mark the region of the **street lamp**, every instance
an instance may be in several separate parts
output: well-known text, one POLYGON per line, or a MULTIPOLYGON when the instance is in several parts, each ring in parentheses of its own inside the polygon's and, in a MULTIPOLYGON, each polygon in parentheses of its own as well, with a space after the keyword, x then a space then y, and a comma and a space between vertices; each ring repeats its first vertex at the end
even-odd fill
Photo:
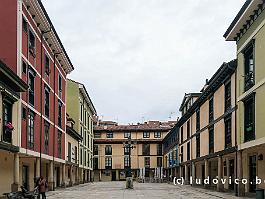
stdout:
POLYGON ((125 151, 128 151, 129 160, 129 164, 127 168, 125 169, 126 177, 126 188, 129 189, 133 189, 133 181, 132 176, 131 161, 131 149, 133 149, 136 147, 132 145, 131 136, 132 135, 128 136, 128 141, 125 141, 123 144, 123 148, 128 150, 125 151))

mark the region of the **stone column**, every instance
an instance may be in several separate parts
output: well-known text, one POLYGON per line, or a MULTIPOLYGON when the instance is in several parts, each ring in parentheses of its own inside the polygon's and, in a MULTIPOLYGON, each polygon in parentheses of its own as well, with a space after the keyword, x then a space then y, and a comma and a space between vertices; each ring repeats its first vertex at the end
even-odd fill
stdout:
POLYGON ((19 155, 18 153, 14 153, 14 160, 13 165, 14 163, 13 172, 13 184, 11 186, 11 191, 14 192, 18 191, 19 185, 19 155))
POLYGON ((36 177, 35 175, 36 178, 40 177, 40 158, 36 158, 36 177))
POLYGON ((117 168, 116 173, 116 180, 119 181, 119 170, 117 168))
POLYGON ((239 184, 235 186, 239 187, 238 188, 238 196, 244 196, 245 194, 244 185, 242 184, 243 172, 242 156, 242 151, 238 151, 237 154, 237 175, 239 180, 239 184))
POLYGON ((102 173, 100 169, 99 171, 99 181, 101 181, 102 177, 102 173))
MULTIPOLYGON (((204 163, 205 161, 205 174, 204 178, 207 179, 209 176, 209 163, 207 159, 205 159, 204 163)), ((204 184, 204 187, 208 187, 210 185, 208 184, 204 184)))
POLYGON ((79 184, 80 184, 80 177, 79 170, 79 166, 77 166, 76 169, 76 183, 79 184))
POLYGON ((227 175, 227 179, 226 186, 228 186, 224 188, 229 189, 229 177, 233 175, 231 174, 230 173, 230 169, 229 160, 227 157, 225 161, 226 161, 226 167, 227 175))
POLYGON ((70 176, 69 186, 72 186, 73 184, 73 165, 71 165, 69 167, 70 171, 70 175, 69 178, 70 176))
POLYGON ((65 184, 66 179, 65 181, 66 166, 65 164, 62 164, 62 186, 65 187, 66 183, 65 184))
POLYGON ((217 191, 223 191, 223 187, 224 187, 221 181, 221 180, 223 177, 223 165, 222 156, 219 156, 218 159, 218 178, 217 191))
POLYGON ((49 162, 48 175, 48 189, 50 190, 54 190, 54 170, 53 161, 51 161, 49 162))
POLYGON ((185 184, 188 184, 189 181, 188 170, 189 169, 187 163, 185 166, 185 184))
POLYGON ((193 186, 197 184, 194 183, 196 182, 195 178, 196 178, 195 174, 196 170, 196 167, 194 162, 192 162, 192 182, 191 182, 193 186))
POLYGON ((183 167, 179 166, 179 178, 183 177, 182 174, 182 168, 183 167))

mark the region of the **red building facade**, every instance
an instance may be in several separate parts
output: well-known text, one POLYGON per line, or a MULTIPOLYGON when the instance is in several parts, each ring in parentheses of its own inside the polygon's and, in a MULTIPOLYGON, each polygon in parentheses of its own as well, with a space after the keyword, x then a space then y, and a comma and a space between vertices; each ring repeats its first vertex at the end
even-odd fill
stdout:
POLYGON ((66 77, 74 68, 46 11, 40 0, 1 0, 0 5, 0 19, 1 23, 0 30, 0 41, 1 45, 0 52, 0 57, 10 68, 14 72, 29 86, 28 91, 21 94, 20 105, 21 114, 17 118, 22 121, 18 127, 20 133, 19 138, 19 145, 20 149, 18 154, 19 162, 19 175, 21 176, 19 184, 24 184, 32 189, 35 183, 33 179, 42 175, 47 178, 51 189, 62 184, 64 181, 63 170, 65 159, 66 104, 65 100, 66 82, 66 77))

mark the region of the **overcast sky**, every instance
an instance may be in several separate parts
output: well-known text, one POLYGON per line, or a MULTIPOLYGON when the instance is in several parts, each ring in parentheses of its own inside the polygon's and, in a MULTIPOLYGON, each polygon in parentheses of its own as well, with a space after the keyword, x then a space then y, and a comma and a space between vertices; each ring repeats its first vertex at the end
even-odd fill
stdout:
POLYGON ((159 120, 164 121, 176 119, 179 114, 178 110, 185 92, 199 92, 203 86, 206 78, 210 78, 223 62, 227 62, 236 57, 236 47, 234 42, 226 42, 222 36, 243 4, 245 0, 55 0, 42 0, 51 19, 74 65, 75 69, 68 77, 85 84, 94 105, 100 118, 106 120, 113 120, 123 124, 140 122, 151 120, 159 120))

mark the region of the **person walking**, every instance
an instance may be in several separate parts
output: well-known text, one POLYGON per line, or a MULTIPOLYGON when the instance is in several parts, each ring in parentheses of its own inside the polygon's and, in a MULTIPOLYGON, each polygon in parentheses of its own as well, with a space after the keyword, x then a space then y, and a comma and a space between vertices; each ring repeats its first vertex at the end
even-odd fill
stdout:
POLYGON ((46 199, 46 191, 48 187, 47 181, 41 176, 39 182, 39 192, 42 197, 42 199, 46 199))

